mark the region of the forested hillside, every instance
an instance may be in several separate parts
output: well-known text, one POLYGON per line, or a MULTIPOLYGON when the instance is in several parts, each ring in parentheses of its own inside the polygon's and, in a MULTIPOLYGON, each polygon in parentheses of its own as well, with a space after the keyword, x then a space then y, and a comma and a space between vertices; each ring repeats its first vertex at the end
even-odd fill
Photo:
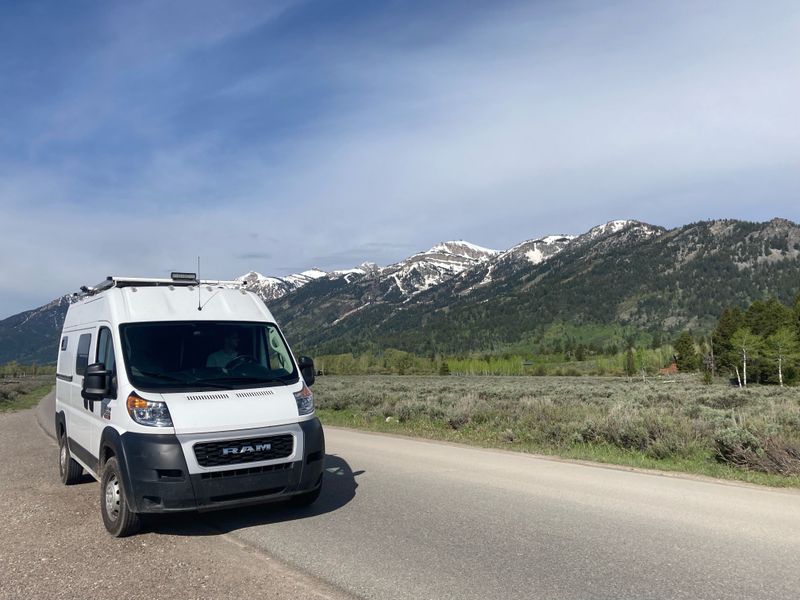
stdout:
MULTIPOLYGON (((755 301, 771 298, 789 306, 800 291, 800 226, 782 218, 763 223, 722 220, 695 223, 670 230, 636 221, 612 221, 578 236, 555 235, 529 240, 501 253, 462 241, 442 243, 382 269, 373 264, 331 273, 312 271, 278 280, 251 273, 240 280, 264 297, 295 350, 310 355, 379 353, 391 348, 423 356, 466 356, 472 353, 531 355, 564 352, 616 353, 635 346, 655 349, 675 339, 681 331, 690 330, 699 337, 711 332, 724 308, 748 309, 755 301)), ((0 364, 10 361, 50 363, 55 360, 55 345, 69 299, 64 296, 42 307, 0 321, 0 364)))
POLYGON ((587 343, 602 344, 602 338, 637 335, 653 339, 670 337, 687 328, 698 332, 711 331, 724 307, 746 305, 773 295, 786 304, 792 302, 800 284, 800 227, 789 221, 776 219, 767 223, 727 221, 700 222, 668 231, 634 221, 619 231, 588 238, 579 237, 547 261, 536 264, 521 260, 503 262, 501 257, 455 277, 403 304, 371 303, 361 287, 331 287, 330 282, 312 282, 297 294, 286 296, 271 307, 294 339, 294 344, 317 353, 358 352, 372 349, 395 348, 420 353, 461 353, 473 351, 540 350, 554 324, 564 324, 587 343))
POLYGON ((15 361, 25 364, 37 362, 41 364, 55 363, 57 355, 57 345, 60 332, 69 304, 69 297, 63 296, 39 308, 21 313, 0 321, 0 364, 15 361))

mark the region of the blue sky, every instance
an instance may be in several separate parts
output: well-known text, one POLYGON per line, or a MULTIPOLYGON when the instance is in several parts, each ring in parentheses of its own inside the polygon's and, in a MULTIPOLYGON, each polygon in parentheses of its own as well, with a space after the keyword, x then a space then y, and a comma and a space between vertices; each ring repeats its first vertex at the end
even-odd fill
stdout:
POLYGON ((199 253, 205 277, 231 278, 251 270, 278 276, 309 268, 347 268, 367 259, 384 265, 451 238, 500 249, 549 233, 578 233, 609 219, 634 218, 669 227, 718 216, 762 221, 777 216, 800 221, 800 4, 793 2, 339 2, 207 2, 3 2, 0 13, 0 319, 112 274, 163 275, 174 269, 191 270, 199 253))

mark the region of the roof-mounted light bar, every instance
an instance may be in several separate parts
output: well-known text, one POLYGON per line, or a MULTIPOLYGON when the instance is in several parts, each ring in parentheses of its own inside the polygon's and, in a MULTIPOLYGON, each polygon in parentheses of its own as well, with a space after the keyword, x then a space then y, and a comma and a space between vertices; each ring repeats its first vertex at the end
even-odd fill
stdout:
POLYGON ((171 272, 171 278, 173 281, 192 282, 197 282, 197 273, 179 272, 171 272))

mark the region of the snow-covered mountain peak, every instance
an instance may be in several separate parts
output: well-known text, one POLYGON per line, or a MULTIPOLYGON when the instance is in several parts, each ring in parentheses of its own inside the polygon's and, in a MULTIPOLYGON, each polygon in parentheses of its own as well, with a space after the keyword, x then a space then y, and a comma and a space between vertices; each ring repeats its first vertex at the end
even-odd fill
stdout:
POLYGON ((278 278, 269 276, 262 275, 261 273, 255 271, 251 271, 234 279, 241 282, 247 286, 248 285, 261 284, 267 281, 275 282, 282 281, 278 278))
POLYGON ((375 262, 365 261, 356 267, 366 273, 374 272, 379 270, 379 266, 375 262))
POLYGON ((349 285, 364 280, 370 282, 369 302, 408 300, 419 293, 437 286, 458 275, 467 276, 466 272, 482 264, 485 271, 480 286, 493 280, 495 268, 511 262, 522 265, 538 265, 559 253, 571 244, 579 244, 617 234, 627 238, 631 236, 638 239, 661 233, 663 229, 631 220, 614 220, 595 227, 580 236, 565 234, 548 235, 523 242, 503 252, 483 247, 464 240, 443 241, 434 245, 428 250, 414 254, 403 260, 385 267, 380 267, 374 263, 365 262, 354 268, 333 271, 329 273, 316 268, 285 276, 269 277, 253 271, 238 278, 249 289, 257 293, 267 302, 276 300, 313 281, 325 278, 343 280, 349 285))
POLYGON ((594 227, 587 232, 575 239, 576 243, 585 243, 625 231, 633 232, 638 238, 649 237, 663 233, 664 229, 660 227, 655 226, 635 220, 614 220, 594 227))
POLYGON ((576 237, 575 235, 560 234, 562 235, 553 235, 542 237, 539 241, 545 244, 550 244, 558 242, 570 241, 576 237))
POLYGON ((455 240, 438 243, 425 252, 419 253, 419 255, 442 254, 448 254, 456 256, 461 256, 469 259, 480 260, 485 260, 500 253, 499 251, 487 248, 462 240, 455 240))
POLYGON ((585 237, 589 239, 595 239, 599 237, 611 234, 616 233, 629 226, 639 222, 631 220, 612 220, 600 225, 598 225, 592 228, 581 237, 585 237))
POLYGON ((282 277, 266 276, 252 270, 246 274, 236 278, 236 281, 241 281, 245 288, 256 293, 266 301, 276 300, 316 279, 324 277, 328 275, 326 272, 316 268, 282 277))
POLYGON ((391 288, 399 292, 404 298, 410 298, 418 293, 434 287, 472 267, 485 262, 498 255, 498 251, 482 247, 463 240, 457 240, 438 243, 426 251, 415 254, 400 262, 390 265, 379 270, 379 276, 391 282, 391 288))
POLYGON ((324 277, 329 274, 317 268, 313 268, 302 272, 285 276, 284 280, 295 284, 299 287, 313 280, 324 277))

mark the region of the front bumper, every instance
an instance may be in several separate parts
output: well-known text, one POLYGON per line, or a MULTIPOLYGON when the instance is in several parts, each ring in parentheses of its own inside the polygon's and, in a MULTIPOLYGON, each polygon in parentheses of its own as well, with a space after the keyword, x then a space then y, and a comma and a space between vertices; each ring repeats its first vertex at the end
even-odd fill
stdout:
POLYGON ((157 435, 126 433, 121 436, 126 474, 125 480, 131 509, 137 512, 150 513, 220 509, 241 505, 283 500, 293 495, 314 490, 321 484, 325 451, 324 434, 319 419, 299 422, 303 437, 303 460, 260 466, 238 465, 226 470, 190 474, 180 442, 175 435, 157 435))

